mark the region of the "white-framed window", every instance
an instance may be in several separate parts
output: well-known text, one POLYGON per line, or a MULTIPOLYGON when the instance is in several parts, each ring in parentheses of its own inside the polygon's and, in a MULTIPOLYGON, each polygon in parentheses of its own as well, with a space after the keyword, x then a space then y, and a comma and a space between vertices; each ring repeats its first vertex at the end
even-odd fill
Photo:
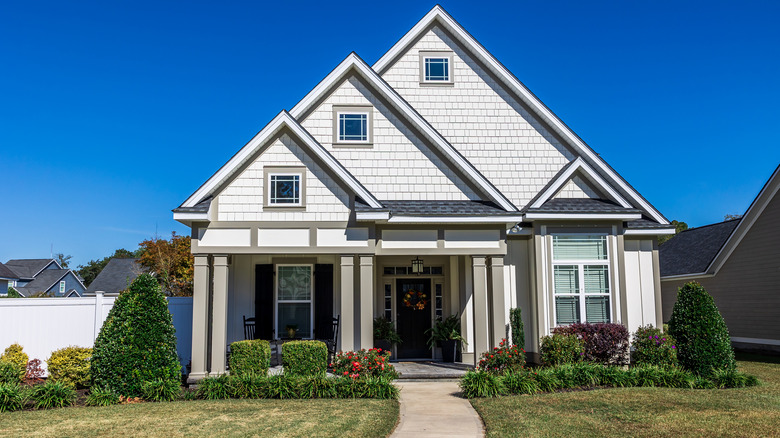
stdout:
POLYGON ((600 323, 612 321, 609 259, 607 249, 607 236, 599 234, 562 234, 553 236, 553 281, 555 325, 566 325, 578 322, 600 323))
POLYGON ((295 328, 295 337, 307 339, 312 339, 313 317, 313 283, 312 279, 313 265, 276 265, 276 317, 277 325, 276 332, 278 337, 288 337, 288 328, 295 328))
POLYGON ((66 281, 63 280, 59 282, 59 292, 60 294, 64 294, 66 287, 66 281))
POLYGON ((453 53, 448 51, 443 51, 439 52, 420 52, 420 84, 430 84, 434 85, 439 84, 449 85, 454 83, 453 78, 453 53))
POLYGON ((369 122, 367 112, 338 112, 338 142, 368 142, 369 122))
POLYGON ((302 173, 268 173, 268 205, 275 206, 281 205, 284 206, 298 206, 302 205, 301 186, 302 173))
POLYGON ((443 318, 443 283, 436 283, 434 286, 434 318, 438 319, 439 318, 443 318))

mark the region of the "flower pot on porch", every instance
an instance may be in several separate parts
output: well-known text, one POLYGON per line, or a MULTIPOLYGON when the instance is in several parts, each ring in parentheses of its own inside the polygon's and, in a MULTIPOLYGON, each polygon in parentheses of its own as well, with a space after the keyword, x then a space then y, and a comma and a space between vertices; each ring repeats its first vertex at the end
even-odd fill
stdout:
POLYGON ((375 342, 375 348, 379 348, 383 350, 384 351, 392 351, 392 344, 389 340, 383 339, 376 339, 375 342))
POLYGON ((455 362, 457 351, 457 346, 459 341, 450 339, 440 341, 442 352, 442 361, 446 363, 451 363, 455 362))

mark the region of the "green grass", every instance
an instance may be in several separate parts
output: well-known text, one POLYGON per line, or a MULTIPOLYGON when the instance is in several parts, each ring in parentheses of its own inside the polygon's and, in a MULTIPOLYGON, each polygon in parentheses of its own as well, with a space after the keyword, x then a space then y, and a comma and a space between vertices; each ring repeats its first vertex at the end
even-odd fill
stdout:
POLYGON ((169 437, 216 436, 353 437, 385 437, 393 430, 399 415, 398 402, 394 400, 348 399, 286 400, 231 400, 206 401, 208 400, 132 404, 103 407, 80 407, 35 411, 20 411, 0 414, 0 436, 84 437, 99 436, 162 436, 169 437))
POLYGON ((611 437, 750 436, 776 436, 780 426, 780 362, 777 358, 742 355, 737 369, 760 377, 761 385, 753 388, 700 390, 661 388, 620 388, 532 395, 528 396, 509 396, 490 399, 473 399, 470 401, 485 422, 488 437, 531 436, 554 437, 577 437, 586 436, 611 437))

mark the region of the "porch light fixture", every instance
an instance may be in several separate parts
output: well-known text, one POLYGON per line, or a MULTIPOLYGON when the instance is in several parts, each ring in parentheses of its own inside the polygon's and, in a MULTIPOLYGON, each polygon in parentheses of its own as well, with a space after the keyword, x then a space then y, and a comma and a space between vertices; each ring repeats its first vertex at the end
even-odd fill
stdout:
POLYGON ((417 257, 411 261, 412 263, 412 273, 415 274, 420 275, 423 271, 423 260, 419 259, 419 257, 417 257))

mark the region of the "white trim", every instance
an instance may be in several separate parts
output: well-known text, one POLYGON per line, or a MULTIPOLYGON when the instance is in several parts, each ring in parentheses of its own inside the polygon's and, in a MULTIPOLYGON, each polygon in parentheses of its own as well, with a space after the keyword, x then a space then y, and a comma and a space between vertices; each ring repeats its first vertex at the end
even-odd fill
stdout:
POLYGON ((208 212, 174 212, 173 216, 174 220, 179 221, 194 221, 199 220, 208 221, 208 212))
POLYGON ((615 214, 607 213, 592 214, 582 213, 577 214, 561 213, 527 213, 523 216, 525 220, 542 220, 549 219, 547 220, 560 219, 582 219, 589 220, 587 219, 600 220, 632 220, 641 219, 641 213, 613 213, 615 214))
POLYGON ((356 212, 356 220, 359 221, 388 220, 390 216, 390 212, 356 212))
POLYGON ((516 207, 481 174, 420 115, 391 87, 377 75, 378 74, 353 52, 294 107, 290 111, 290 115, 296 119, 300 117, 313 105, 339 80, 352 69, 358 72, 390 102, 397 108, 453 162, 459 169, 473 180, 491 199, 507 211, 517 211, 516 207))
POLYGON ((303 185, 304 181, 305 171, 302 171, 296 172, 273 172, 271 171, 267 172, 268 179, 267 184, 267 207, 299 207, 305 204, 303 199, 304 195, 303 185), (273 202, 272 191, 273 184, 272 179, 274 176, 279 177, 289 176, 298 177, 297 181, 295 181, 297 188, 297 202, 291 203, 285 203, 273 202))
POLYGON ((336 131, 336 135, 332 143, 335 145, 352 145, 350 144, 364 145, 371 144, 372 140, 371 129, 373 128, 370 115, 373 111, 373 107, 355 107, 348 109, 340 109, 335 111, 336 115, 335 123, 337 124, 336 131), (365 122, 365 140, 342 139, 342 122, 341 117, 342 115, 346 116, 355 115, 365 116, 364 122, 365 122))
POLYGON ((770 339, 753 338, 739 337, 731 337, 732 342, 748 343, 761 344, 772 345, 776 345, 780 346, 780 340, 770 339))
POLYGON ((656 229, 628 229, 624 230, 624 235, 674 235, 676 231, 674 228, 658 228, 656 229))
POLYGON ((700 273, 694 273, 692 274, 685 274, 668 276, 664 276, 660 277, 660 281, 675 281, 687 279, 692 279, 709 278, 714 277, 714 274, 700 273))
POLYGON ((436 20, 449 30, 469 49, 495 73, 513 91, 530 106, 533 111, 556 131, 572 146, 593 163, 607 176, 611 179, 638 205, 660 224, 668 224, 667 220, 651 205, 626 183, 589 147, 568 127, 485 49, 481 44, 464 30, 440 5, 436 5, 384 55, 373 65, 373 69, 381 74, 401 54, 432 22, 436 20))
POLYGON ((616 191, 608 184, 579 156, 571 164, 535 201, 529 208, 539 208, 560 190, 571 178, 576 171, 581 170, 586 179, 590 182, 598 186, 599 189, 604 192, 614 201, 625 208, 633 208, 633 206, 629 203, 616 191))
POLYGON ((331 155, 286 111, 282 111, 243 147, 221 168, 181 205, 184 207, 193 207, 229 178, 238 167, 247 160, 269 139, 285 126, 300 138, 315 156, 321 160, 329 167, 359 196, 375 209, 383 207, 376 198, 366 189, 331 155))
POLYGON ((393 216, 388 219, 387 223, 501 223, 514 224, 522 221, 522 216, 480 216, 460 217, 438 216, 393 216))

